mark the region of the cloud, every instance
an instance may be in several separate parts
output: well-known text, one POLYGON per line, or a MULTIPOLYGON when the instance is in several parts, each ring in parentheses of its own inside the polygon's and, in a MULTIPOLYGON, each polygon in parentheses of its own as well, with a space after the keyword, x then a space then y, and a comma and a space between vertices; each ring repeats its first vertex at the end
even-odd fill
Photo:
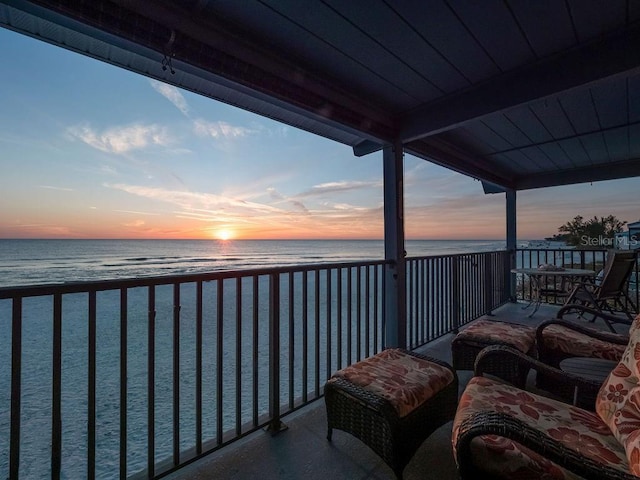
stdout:
POLYGON ((272 138, 284 138, 288 137, 290 129, 288 126, 284 125, 276 124, 268 127, 263 124, 256 122, 251 122, 251 129, 252 133, 258 133, 265 136, 272 138))
POLYGON ((59 191, 65 191, 70 192, 75 190, 71 188, 59 187, 47 185, 40 185, 39 188, 48 189, 59 191))
POLYGON ((333 209, 337 210, 350 211, 365 211, 370 210, 370 207, 360 207, 349 204, 342 203, 338 203, 333 205, 333 209))
POLYGON ((201 119, 194 120, 194 130, 197 135, 205 137, 211 137, 215 139, 224 139, 229 140, 246 137, 247 136, 255 133, 256 131, 245 127, 232 125, 223 121, 211 122, 201 119))
POLYGON ((330 193, 345 192, 373 188, 382 188, 382 180, 376 180, 374 181, 353 181, 331 182, 315 185, 310 189, 295 196, 299 198, 321 195, 330 193))
POLYGON ((100 132, 97 131, 87 125, 81 125, 70 127, 67 131, 71 136, 80 140, 94 148, 109 153, 124 154, 130 151, 135 150, 143 149, 151 145, 167 146, 170 142, 170 138, 165 129, 153 124, 149 125, 137 124, 132 125, 112 127, 100 132))
POLYGON ((20 231, 25 230, 29 232, 29 235, 35 235, 43 237, 50 236, 50 237, 65 236, 69 236, 72 232, 70 228, 65 226, 25 223, 24 224, 10 225, 3 225, 3 228, 20 231))
MULTIPOLYGON (((109 188, 121 191, 150 200, 162 202, 170 207, 164 210, 175 219, 182 219, 207 225, 206 229, 218 225, 232 225, 237 234, 246 238, 265 238, 283 236, 296 230, 301 238, 334 237, 338 238, 348 236, 367 238, 373 238, 379 236, 382 230, 382 208, 379 204, 374 207, 354 205, 349 203, 334 204, 330 202, 320 205, 305 205, 297 199, 282 194, 274 188, 261 189, 262 195, 249 194, 233 196, 199 192, 193 192, 119 183, 121 184, 104 184, 109 188), (261 201, 248 199, 262 197, 261 201)), ((141 213, 133 211, 129 213, 141 213)))
POLYGON ((137 215, 144 215, 157 216, 161 215, 159 213, 143 212, 139 211, 123 210, 115 210, 115 212, 122 213, 132 214, 137 215))
POLYGON ((139 186, 122 184, 105 184, 105 187, 123 191, 131 194, 146 198, 157 200, 176 205, 188 211, 202 209, 209 210, 232 209, 241 211, 245 214, 259 215, 269 213, 280 212, 280 209, 264 204, 214 194, 184 191, 170 190, 154 187, 139 186))
POLYGON ((160 82, 156 80, 150 80, 151 86, 159 93, 167 99, 179 110, 186 116, 189 117, 189 107, 186 100, 183 96, 179 89, 173 86, 160 82))
POLYGON ((110 175, 117 175, 118 173, 117 171, 113 166, 109 165, 101 165, 99 170, 101 174, 110 175))
POLYGON ((267 191, 273 200, 287 202, 296 208, 308 214, 308 209, 302 202, 297 200, 293 198, 287 197, 282 194, 276 190, 272 187, 267 189, 267 191))
POLYGON ((124 225, 122 226, 131 227, 141 227, 145 225, 145 222, 142 220, 134 220, 134 221, 122 224, 124 225))

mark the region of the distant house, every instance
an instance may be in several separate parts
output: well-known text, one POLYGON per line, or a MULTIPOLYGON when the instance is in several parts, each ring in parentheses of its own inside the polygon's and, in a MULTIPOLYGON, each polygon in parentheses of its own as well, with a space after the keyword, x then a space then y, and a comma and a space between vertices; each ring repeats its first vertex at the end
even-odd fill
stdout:
POLYGON ((640 221, 627 224, 628 231, 617 233, 615 236, 615 242, 616 248, 625 249, 640 249, 640 221))

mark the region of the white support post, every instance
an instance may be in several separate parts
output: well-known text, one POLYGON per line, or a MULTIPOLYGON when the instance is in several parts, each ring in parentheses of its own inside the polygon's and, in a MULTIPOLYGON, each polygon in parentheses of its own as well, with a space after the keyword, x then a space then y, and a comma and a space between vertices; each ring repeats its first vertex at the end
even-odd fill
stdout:
POLYGON ((404 233, 403 212, 404 208, 403 177, 403 146, 399 143, 383 148, 384 202, 384 234, 385 258, 393 263, 385 267, 385 276, 384 347, 406 347, 406 293, 404 233))

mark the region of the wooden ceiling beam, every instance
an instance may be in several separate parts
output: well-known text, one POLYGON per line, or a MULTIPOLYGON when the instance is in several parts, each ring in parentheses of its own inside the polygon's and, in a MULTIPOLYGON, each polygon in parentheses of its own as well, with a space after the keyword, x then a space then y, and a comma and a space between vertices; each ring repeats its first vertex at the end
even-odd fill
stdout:
POLYGON ((427 137, 452 129, 494 113, 502 111, 540 99, 552 97, 576 88, 584 87, 618 75, 627 75, 640 71, 640 25, 635 25, 593 42, 588 43, 546 58, 520 69, 508 72, 488 80, 475 87, 431 103, 408 114, 401 123, 400 132, 400 139, 404 143, 427 137))
POLYGON ((405 145, 405 152, 452 170, 456 171, 479 180, 488 182, 506 189, 514 188, 514 179, 499 173, 492 167, 491 163, 480 157, 457 146, 433 138, 422 140, 405 145))
POLYGON ((515 182, 515 190, 523 190, 555 186, 569 185, 581 183, 586 183, 635 177, 640 177, 640 158, 637 158, 619 162, 614 162, 597 166, 591 166, 582 168, 563 170, 536 175, 522 177, 515 182))

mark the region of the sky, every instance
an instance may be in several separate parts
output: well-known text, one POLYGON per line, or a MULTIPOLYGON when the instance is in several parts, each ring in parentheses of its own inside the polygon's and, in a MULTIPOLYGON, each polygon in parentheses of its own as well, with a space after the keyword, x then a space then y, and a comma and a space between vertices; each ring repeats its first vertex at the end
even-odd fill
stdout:
MULTIPOLYGON (((22 35, 0 27, 3 66, 0 78, 0 238, 289 239, 383 239, 382 152, 356 158, 350 147, 22 35)), ((481 182, 408 155, 404 162, 405 230, 406 239, 503 239, 505 235, 505 194, 484 195, 481 182)), ((540 239, 558 233, 558 227, 579 214, 585 217, 613 215, 629 222, 640 220, 638 197, 640 178, 517 192, 518 239, 540 239)))

